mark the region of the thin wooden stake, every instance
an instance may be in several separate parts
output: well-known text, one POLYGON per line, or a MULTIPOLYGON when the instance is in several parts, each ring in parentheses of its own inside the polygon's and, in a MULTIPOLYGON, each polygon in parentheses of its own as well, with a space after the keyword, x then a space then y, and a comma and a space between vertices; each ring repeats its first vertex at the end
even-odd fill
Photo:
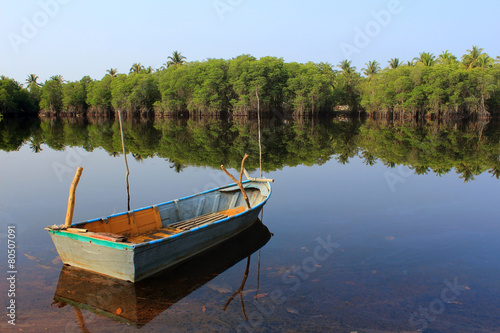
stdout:
POLYGON ((237 184, 242 192, 245 201, 249 210, 251 207, 248 197, 242 184, 242 178, 244 171, 244 163, 246 159, 249 155, 245 154, 242 160, 240 173, 239 180, 238 180, 233 176, 225 169, 224 165, 221 165, 221 169, 237 184))
POLYGON ((121 110, 118 110, 119 120, 120 130, 121 136, 122 148, 126 169, 126 178, 127 198, 127 203, 128 211, 130 211, 130 200, 129 179, 129 175, 130 173, 128 165, 125 147, 124 138, 123 128, 122 123, 121 110))
POLYGON ((256 86, 257 107, 258 125, 258 132, 259 152, 259 162, 260 178, 264 177, 263 176, 262 169, 262 154, 261 135, 261 130, 260 111, 260 100, 258 92, 258 86, 256 86))
POLYGON ((77 186, 82 173, 83 169, 82 167, 78 167, 71 185, 69 193, 68 205, 66 217, 65 222, 65 226, 66 228, 71 226, 73 217, 75 202, 75 196, 76 188, 77 186))

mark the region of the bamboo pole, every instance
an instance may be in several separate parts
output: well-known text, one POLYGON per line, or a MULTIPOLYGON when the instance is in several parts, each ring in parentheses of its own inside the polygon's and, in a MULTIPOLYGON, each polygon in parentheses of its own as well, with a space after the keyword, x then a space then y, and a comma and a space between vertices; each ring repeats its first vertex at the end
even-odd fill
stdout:
POLYGON ((83 169, 82 167, 78 167, 71 185, 69 193, 68 205, 66 217, 65 222, 65 227, 67 228, 71 226, 73 217, 75 202, 75 196, 76 188, 80 179, 83 169))
POLYGON ((239 180, 237 180, 225 169, 224 165, 221 165, 221 169, 237 184, 242 192, 245 201, 247 205, 248 209, 252 209, 247 195, 242 184, 242 177, 245 169, 244 168, 244 163, 246 159, 249 155, 245 154, 242 160, 240 173, 239 180))

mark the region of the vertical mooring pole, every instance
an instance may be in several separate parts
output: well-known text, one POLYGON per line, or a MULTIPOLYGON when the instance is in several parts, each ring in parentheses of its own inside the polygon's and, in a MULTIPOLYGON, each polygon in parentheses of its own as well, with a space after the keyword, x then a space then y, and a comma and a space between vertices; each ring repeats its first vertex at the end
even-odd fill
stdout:
POLYGON ((75 196, 76 188, 77 186, 82 173, 83 169, 82 167, 78 167, 76 172, 72 183, 70 188, 69 195, 67 212, 65 222, 65 226, 66 228, 71 227, 73 217, 75 202, 75 196))
POLYGON ((122 122, 121 109, 118 109, 118 112, 120 129, 122 148, 126 169, 126 173, 125 177, 126 179, 127 199, 127 206, 129 212, 130 210, 130 196, 129 179, 129 175, 130 173, 128 164, 127 159, 125 146, 124 139, 124 135, 122 122))

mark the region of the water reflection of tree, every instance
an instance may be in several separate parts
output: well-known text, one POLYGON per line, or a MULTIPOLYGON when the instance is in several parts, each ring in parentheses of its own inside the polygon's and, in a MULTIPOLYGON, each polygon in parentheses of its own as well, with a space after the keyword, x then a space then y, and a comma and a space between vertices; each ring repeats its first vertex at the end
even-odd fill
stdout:
MULTIPOLYGON (((284 166, 311 165, 320 165, 333 158, 344 165, 354 158, 359 158, 367 165, 372 166, 379 163, 391 168, 403 165, 410 167, 417 174, 429 174, 444 175, 453 170, 465 181, 472 181, 474 177, 487 171, 494 177, 499 178, 500 128, 494 124, 428 122, 424 124, 368 120, 364 122, 350 121, 340 121, 330 118, 309 119, 305 118, 298 121, 264 121, 261 129, 263 170, 267 172, 280 169, 284 166)), ((139 121, 129 118, 124 122, 124 133, 128 151, 138 161, 156 156, 165 159, 176 172, 181 172, 188 166, 206 166, 216 168, 223 164, 236 168, 245 152, 250 154, 247 164, 249 170, 257 170, 259 149, 256 122, 246 119, 225 120, 209 118, 199 120, 157 119, 153 121, 139 121)), ((25 120, 5 119, 0 124, 0 149, 7 151, 17 150, 26 143, 34 153, 42 152, 42 143, 56 150, 63 150, 70 146, 79 146, 89 151, 99 147, 115 157, 121 155, 121 144, 118 124, 112 120, 89 121, 82 119, 56 120, 25 120)))
POLYGON ((363 160, 363 162, 367 165, 372 166, 376 164, 377 158, 373 155, 367 150, 361 152, 361 156, 363 160))
POLYGON ((29 146, 32 152, 36 153, 40 153, 43 149, 41 147, 41 143, 42 145, 43 141, 39 141, 33 138, 31 138, 31 139, 29 142, 29 146))
POLYGON ((175 170, 176 173, 178 173, 182 172, 185 167, 182 163, 177 162, 173 160, 166 159, 166 161, 170 162, 171 163, 170 168, 175 170))

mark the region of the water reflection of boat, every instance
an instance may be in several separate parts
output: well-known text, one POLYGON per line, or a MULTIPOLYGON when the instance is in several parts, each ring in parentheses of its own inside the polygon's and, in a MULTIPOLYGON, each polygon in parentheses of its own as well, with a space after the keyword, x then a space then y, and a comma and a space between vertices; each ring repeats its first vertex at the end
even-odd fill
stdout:
POLYGON ((138 327, 143 326, 175 303, 188 295, 243 259, 248 257, 267 243, 271 236, 269 230, 258 220, 250 227, 241 233, 211 250, 188 261, 175 268, 152 277, 144 281, 133 283, 70 266, 63 266, 59 279, 54 299, 61 306, 68 304, 74 307, 78 315, 81 309, 87 310, 106 317, 138 327))

